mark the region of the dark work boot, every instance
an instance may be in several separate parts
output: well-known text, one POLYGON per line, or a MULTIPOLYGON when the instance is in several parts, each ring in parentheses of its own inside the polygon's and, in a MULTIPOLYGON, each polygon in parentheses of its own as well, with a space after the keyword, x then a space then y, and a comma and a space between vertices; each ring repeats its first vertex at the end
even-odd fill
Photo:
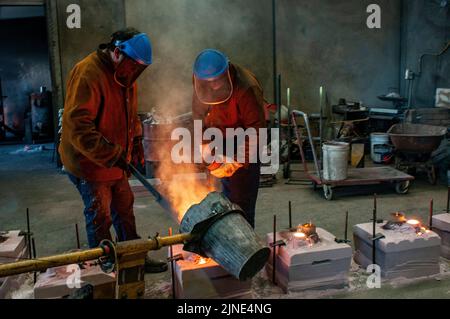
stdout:
POLYGON ((145 272, 148 273, 159 273, 164 272, 168 270, 168 267, 167 262, 160 260, 156 260, 151 258, 147 255, 145 259, 145 272))

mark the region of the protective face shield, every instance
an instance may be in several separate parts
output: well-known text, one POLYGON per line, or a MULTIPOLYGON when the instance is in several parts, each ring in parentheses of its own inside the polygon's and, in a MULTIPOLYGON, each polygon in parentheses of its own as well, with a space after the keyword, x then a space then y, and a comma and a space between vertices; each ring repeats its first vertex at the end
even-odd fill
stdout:
POLYGON ((210 105, 216 105, 224 103, 230 99, 233 93, 233 86, 230 74, 228 58, 222 53, 216 50, 208 49, 201 53, 197 58, 194 65, 194 84, 195 94, 202 103, 210 105))
POLYGON ((126 56, 125 56, 116 69, 114 76, 115 81, 121 86, 127 88, 132 87, 134 83, 137 79, 148 66, 149 65, 143 65, 126 56))
POLYGON ((150 40, 146 34, 141 33, 126 41, 117 41, 115 44, 124 55, 123 59, 117 67, 114 76, 115 81, 120 85, 128 88, 132 86, 136 80, 142 73, 152 62, 152 48, 150 40))

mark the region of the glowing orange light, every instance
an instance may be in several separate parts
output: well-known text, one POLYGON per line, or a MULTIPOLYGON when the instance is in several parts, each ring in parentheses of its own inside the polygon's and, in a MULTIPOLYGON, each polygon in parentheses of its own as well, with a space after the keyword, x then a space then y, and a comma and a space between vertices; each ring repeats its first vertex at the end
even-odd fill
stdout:
POLYGON ((295 234, 294 232, 294 237, 299 239, 303 239, 306 238, 306 234, 305 234, 302 232, 296 232, 295 234))
POLYGON ((193 178, 186 178, 181 180, 173 179, 168 179, 176 173, 179 176, 183 176, 183 174, 192 174, 195 168, 195 165, 176 165, 171 161, 166 160, 161 162, 160 166, 156 169, 156 177, 161 179, 163 182, 163 186, 162 193, 171 204, 175 212, 176 216, 173 216, 180 224, 185 214, 192 205, 200 203, 211 192, 216 190, 214 186, 211 185, 205 180, 193 178))
POLYGON ((409 220, 406 222, 410 225, 414 226, 418 226, 420 223, 420 221, 412 219, 413 220, 409 220))
POLYGON ((208 261, 208 260, 202 257, 200 257, 198 261, 198 265, 203 265, 207 263, 208 261))

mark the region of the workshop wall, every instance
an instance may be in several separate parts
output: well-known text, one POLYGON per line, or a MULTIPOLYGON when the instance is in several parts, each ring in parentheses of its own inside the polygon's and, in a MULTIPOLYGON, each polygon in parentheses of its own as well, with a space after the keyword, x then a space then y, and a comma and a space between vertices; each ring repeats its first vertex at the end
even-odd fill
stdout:
POLYGON ((26 109, 30 107, 29 96, 31 92, 38 92, 41 86, 51 87, 50 72, 46 35, 46 23, 44 17, 6 20, 0 20, 0 38, 2 42, 0 61, 0 77, 2 78, 3 94, 8 97, 4 100, 5 110, 5 117, 7 125, 18 130, 24 130, 24 117, 26 109))
MULTIPOLYGON (((370 105, 384 105, 376 97, 387 92, 390 87, 399 87, 400 27, 400 0, 392 1, 386 0, 378 1, 382 8, 382 30, 371 30, 366 27, 367 14, 366 9, 371 1, 350 0, 343 3, 332 0, 311 1, 305 0, 278 0, 277 11, 278 43, 278 70, 282 75, 284 99, 287 85, 293 89, 292 103, 310 112, 317 111, 319 86, 325 85, 333 104, 341 97, 364 102, 370 105)), ((192 63, 197 53, 207 47, 215 47, 227 53, 232 60, 252 69, 263 84, 268 99, 273 101, 272 52, 272 0, 255 0, 245 1, 245 6, 239 1, 208 0, 202 1, 174 0, 165 1, 151 0, 129 0, 125 2, 127 25, 136 27, 150 34, 155 47, 155 63, 140 79, 140 110, 150 111, 154 107, 163 110, 189 110, 192 91, 191 83, 192 63)))
MULTIPOLYGON (((403 9, 402 38, 402 60, 401 77, 403 94, 407 97, 407 86, 404 76, 406 68, 408 68, 415 72, 419 72, 419 59, 422 54, 427 53, 438 54, 450 40, 450 3, 446 2, 427 0, 414 0, 412 1, 404 1, 403 9)), ((450 49, 444 54, 440 58, 428 56, 423 59, 422 71, 422 75, 415 80, 414 85, 412 107, 433 107, 435 103, 436 88, 450 88, 450 49)))
POLYGON ((253 71, 261 82, 268 98, 272 98, 273 85, 272 76, 272 0, 204 0, 200 1, 184 0, 127 0, 126 5, 126 24, 148 33, 154 46, 154 63, 139 79, 140 111, 150 111, 155 107, 158 111, 178 114, 189 112, 192 99, 192 66, 195 58, 199 52, 206 48, 217 48, 227 54, 232 62, 245 66, 253 71))
POLYGON ((377 106, 386 105, 377 99, 378 95, 387 94, 390 87, 399 87, 400 27, 400 0, 380 0, 375 2, 381 6, 381 29, 368 29, 366 22, 369 15, 366 11, 367 7, 372 1, 350 0, 346 1, 324 0, 319 1, 297 0, 278 0, 279 71, 282 75, 283 101, 287 100, 285 87, 292 87, 292 104, 308 112, 319 112, 319 87, 323 85, 332 104, 337 104, 339 98, 345 98, 350 101, 361 101, 366 105, 377 106))
POLYGON ((99 44, 108 42, 112 33, 117 30, 125 27, 124 6, 123 0, 51 0, 58 13, 58 21, 59 43, 60 50, 63 90, 64 92, 68 74, 73 66, 89 54, 97 49, 99 44), (67 18, 70 15, 65 11, 70 4, 78 4, 81 9, 81 28, 69 29, 66 24, 67 18))
MULTIPOLYGON (((278 72, 282 74, 283 103, 286 103, 286 87, 292 87, 292 104, 310 112, 317 112, 319 105, 319 88, 322 84, 327 91, 330 104, 334 104, 342 97, 372 106, 391 105, 378 100, 377 96, 395 89, 404 91, 404 71, 406 64, 415 71, 419 54, 424 51, 438 52, 448 36, 448 19, 435 1, 424 0, 404 1, 398 0, 377 0, 382 10, 382 29, 369 29, 366 25, 368 14, 365 10, 372 0, 350 0, 343 2, 331 0, 312 1, 304 0, 277 0, 278 72), (406 48, 401 51, 402 38, 406 48)), ((140 111, 156 109, 177 114, 189 111, 192 92, 191 79, 193 61, 198 52, 207 47, 214 47, 224 51, 233 61, 251 69, 262 82, 268 100, 273 102, 272 51, 272 0, 245 0, 245 7, 240 0, 204 0, 200 1, 178 0, 100 0, 96 1, 80 0, 57 0, 60 35, 62 78, 65 83, 68 73, 75 63, 91 52, 114 31, 127 25, 135 27, 149 34, 154 45, 154 63, 139 79, 140 111), (82 11, 82 29, 71 29, 65 27, 66 8, 69 3, 80 4, 82 11)), ((424 74, 416 83, 415 97, 418 105, 430 106, 434 104, 435 85, 448 87, 449 62, 446 56, 436 62, 431 58, 424 64, 424 74)))

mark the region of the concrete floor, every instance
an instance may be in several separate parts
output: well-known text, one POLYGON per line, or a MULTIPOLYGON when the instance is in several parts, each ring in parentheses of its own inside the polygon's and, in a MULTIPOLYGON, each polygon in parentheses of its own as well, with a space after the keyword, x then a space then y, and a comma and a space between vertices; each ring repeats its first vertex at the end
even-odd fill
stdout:
MULTIPOLYGON (((52 162, 52 150, 29 154, 10 154, 24 146, 1 146, 0 151, 0 230, 26 229, 26 209, 30 208, 31 226, 36 240, 38 257, 76 249, 75 224, 80 224, 82 247, 87 247, 81 201, 77 192, 66 176, 59 171, 52 162)), ((408 195, 398 195, 389 187, 383 186, 346 189, 337 193, 337 197, 332 203, 325 200, 320 191, 314 192, 311 186, 295 185, 286 185, 282 179, 272 188, 261 189, 257 206, 256 232, 262 236, 271 231, 273 215, 277 214, 280 227, 288 227, 288 201, 292 201, 294 225, 311 221, 339 237, 343 235, 345 210, 350 212, 349 225, 370 221, 372 213, 373 197, 369 194, 378 193, 378 205, 379 217, 388 217, 389 213, 400 210, 426 221, 429 208, 429 201, 433 197, 436 213, 445 209, 447 191, 444 186, 431 186, 423 179, 414 182, 408 195)), ((415 282, 395 288, 390 285, 382 285, 381 289, 368 290, 364 289, 341 291, 319 297, 354 298, 450 298, 450 278, 445 277, 432 279, 421 282, 415 282)), ((143 237, 151 236, 158 232, 164 235, 169 227, 179 228, 167 214, 149 197, 135 199, 135 213, 139 234, 143 237)), ((167 297, 170 290, 169 273, 147 276, 148 296, 156 296, 159 290, 163 290, 164 294, 158 293, 158 297, 167 297)), ((153 253, 157 258, 167 257, 167 249, 153 253)), ((443 266, 448 265, 448 261, 443 261, 443 266)), ((54 145, 46 145, 51 149, 54 145)))

